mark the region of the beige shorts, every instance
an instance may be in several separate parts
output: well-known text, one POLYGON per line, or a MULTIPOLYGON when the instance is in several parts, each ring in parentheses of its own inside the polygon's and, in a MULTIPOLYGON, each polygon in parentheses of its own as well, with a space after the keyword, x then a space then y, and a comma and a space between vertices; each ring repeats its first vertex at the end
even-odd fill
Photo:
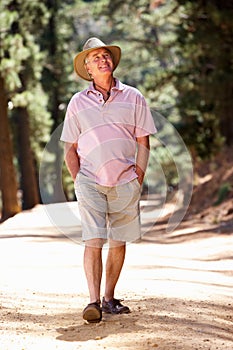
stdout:
POLYGON ((75 192, 78 203, 80 217, 82 225, 82 239, 85 241, 92 239, 99 238, 106 239, 110 238, 117 241, 130 242, 134 241, 140 238, 140 234, 139 201, 141 193, 141 187, 137 179, 135 179, 125 184, 113 187, 103 186, 95 183, 94 180, 80 173, 79 173, 75 181, 75 192))

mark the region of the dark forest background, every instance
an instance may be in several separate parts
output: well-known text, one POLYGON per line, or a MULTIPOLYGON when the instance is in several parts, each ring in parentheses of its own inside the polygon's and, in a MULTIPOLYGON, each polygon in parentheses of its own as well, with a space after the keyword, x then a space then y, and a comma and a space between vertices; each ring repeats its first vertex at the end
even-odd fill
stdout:
MULTIPOLYGON (((44 148, 63 121, 67 104, 72 95, 86 86, 87 83, 76 78, 73 71, 73 58, 90 36, 99 36, 104 42, 119 45, 122 49, 121 63, 116 72, 116 76, 125 83, 137 87, 145 96, 151 108, 165 117, 181 135, 192 157, 194 164, 204 164, 219 153, 232 148, 233 138, 232 97, 233 93, 232 55, 233 39, 233 2, 229 0, 216 1, 200 0, 194 1, 178 0, 102 0, 98 1, 64 0, 2 0, 0 6, 0 194, 0 209, 3 221, 22 210, 32 208, 42 200, 39 185, 39 176, 41 161, 46 169, 45 190, 48 203, 62 200, 61 190, 57 183, 63 183, 67 200, 73 198, 71 181, 65 169, 61 173, 54 171, 54 164, 62 164, 62 152, 57 152, 59 145, 50 148, 44 161, 44 148)), ((168 184, 175 187, 177 179, 174 171, 174 164, 164 152, 164 147, 159 147, 155 141, 152 152, 156 152, 164 167, 168 178, 168 184)))

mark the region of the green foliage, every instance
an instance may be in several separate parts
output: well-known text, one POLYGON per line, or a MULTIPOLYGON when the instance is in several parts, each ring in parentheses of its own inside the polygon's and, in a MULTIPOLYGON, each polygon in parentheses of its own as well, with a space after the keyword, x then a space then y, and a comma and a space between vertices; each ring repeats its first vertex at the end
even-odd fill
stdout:
POLYGON ((177 1, 181 4, 180 23, 176 29, 178 37, 178 51, 179 63, 176 68, 175 74, 177 77, 175 85, 180 97, 178 103, 179 109, 183 119, 180 125, 182 133, 187 143, 194 145, 199 155, 204 158, 210 156, 216 152, 225 142, 232 143, 232 127, 229 123, 231 118, 231 98, 229 92, 233 88, 232 81, 232 49, 233 39, 232 8, 228 1, 217 2, 217 1, 198 2, 184 1, 177 1))
POLYGON ((232 185, 229 183, 222 183, 220 187, 218 193, 218 197, 215 203, 214 202, 214 206, 215 204, 216 206, 220 204, 225 200, 232 189, 232 185))
MULTIPOLYGON (((0 3, 0 75, 4 80, 11 106, 27 108, 30 116, 31 139, 32 147, 38 160, 45 143, 50 139, 52 133, 63 120, 67 104, 73 93, 85 87, 87 83, 75 77, 73 71, 73 58, 82 47, 87 38, 91 36, 99 36, 103 41, 120 45, 122 49, 121 63, 115 73, 124 82, 137 87, 145 96, 152 110, 158 111, 174 125, 182 136, 186 144, 194 149, 196 154, 202 158, 210 157, 226 143, 232 144, 233 128, 231 106, 233 86, 232 72, 233 52, 232 1, 202 1, 174 0, 176 1, 114 0, 3 0, 0 3)), ((178 181, 174 161, 162 145, 154 145, 152 149, 152 154, 162 166, 169 183, 175 186, 178 181)), ((179 158, 179 151, 172 142, 172 132, 163 126, 159 135, 164 141, 174 145, 174 153, 177 162, 183 162, 179 158)), ((67 172, 64 180, 70 188, 67 172)), ((153 173, 154 169, 150 168, 149 172, 153 173)), ((9 116, 12 123, 11 110, 9 116)), ((51 163, 54 158, 51 153, 51 163)))
POLYGON ((38 41, 41 30, 46 24, 48 20, 48 14, 42 1, 21 0, 9 1, 5 0, 2 5, 1 18, 3 24, 1 27, 1 58, 0 75, 4 78, 12 108, 22 107, 27 108, 30 117, 31 135, 32 148, 38 157, 50 131, 50 116, 47 111, 47 97, 41 86, 42 63, 46 57, 41 50, 38 41))
POLYGON ((197 154, 203 158, 209 157, 222 147, 224 142, 231 143, 233 130, 231 115, 232 84, 232 52, 233 36, 232 7, 228 1, 219 2, 215 1, 170 1, 150 2, 141 0, 135 1, 114 1, 102 0, 100 4, 96 2, 95 12, 96 16, 104 16, 107 25, 105 30, 111 29, 111 38, 122 46, 123 55, 121 65, 117 71, 127 83, 137 86, 145 95, 152 108, 156 108, 176 126, 184 139, 187 145, 195 148, 197 154))
MULTIPOLYGON (((50 201, 59 201, 62 196, 60 189, 56 186, 63 181, 58 179, 60 175, 58 168, 60 163, 64 158, 60 149, 59 138, 53 138, 64 119, 66 108, 70 98, 81 84, 74 79, 73 68, 73 58, 76 52, 80 47, 80 35, 78 31, 79 26, 76 24, 82 17, 82 1, 68 0, 46 0, 45 2, 49 16, 48 26, 44 29, 40 38, 40 44, 42 49, 46 54, 46 59, 43 66, 42 81, 43 88, 47 96, 47 106, 51 116, 52 128, 52 132, 50 136, 50 140, 54 139, 53 147, 49 147, 50 156, 45 158, 47 177, 45 180, 46 184, 44 188, 50 201)), ((70 178, 66 171, 63 174, 65 192, 69 192, 69 188, 70 178)))
POLYGON ((0 71, 1 76, 4 78, 6 86, 9 90, 9 91, 14 93, 17 88, 22 87, 22 83, 20 79, 19 75, 25 68, 25 61, 31 57, 35 52, 39 53, 40 50, 35 41, 35 34, 38 28, 42 24, 40 20, 43 12, 46 18, 45 8, 41 2, 36 2, 28 0, 6 0, 1 3, 0 20, 1 24, 0 33, 1 37, 0 48, 0 56, 1 60, 0 71))

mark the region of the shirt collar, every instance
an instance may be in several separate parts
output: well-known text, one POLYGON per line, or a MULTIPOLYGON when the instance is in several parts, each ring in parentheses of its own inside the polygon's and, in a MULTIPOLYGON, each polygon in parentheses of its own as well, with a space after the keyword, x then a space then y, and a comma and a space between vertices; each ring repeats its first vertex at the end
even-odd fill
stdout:
MULTIPOLYGON (((123 83, 122 83, 116 78, 115 77, 116 84, 112 89, 114 90, 123 91, 125 87, 123 83)), ((86 92, 86 94, 89 94, 90 92, 95 93, 97 92, 94 87, 94 85, 92 81, 91 83, 87 89, 86 92)))

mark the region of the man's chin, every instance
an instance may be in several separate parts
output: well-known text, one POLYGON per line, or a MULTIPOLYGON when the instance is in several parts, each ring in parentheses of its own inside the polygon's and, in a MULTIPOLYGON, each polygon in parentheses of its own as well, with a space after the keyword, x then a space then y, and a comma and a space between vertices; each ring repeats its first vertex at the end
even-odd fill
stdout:
POLYGON ((107 67, 103 68, 101 68, 98 70, 102 73, 107 73, 111 74, 112 73, 112 69, 107 67))

